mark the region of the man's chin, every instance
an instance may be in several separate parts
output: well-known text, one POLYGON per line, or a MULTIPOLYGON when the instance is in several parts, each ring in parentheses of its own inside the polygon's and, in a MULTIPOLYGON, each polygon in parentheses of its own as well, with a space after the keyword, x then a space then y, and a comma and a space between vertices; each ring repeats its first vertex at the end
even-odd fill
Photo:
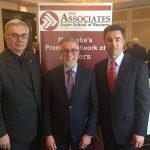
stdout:
POLYGON ((66 62, 65 61, 64 65, 69 68, 73 68, 75 64, 76 63, 66 62))

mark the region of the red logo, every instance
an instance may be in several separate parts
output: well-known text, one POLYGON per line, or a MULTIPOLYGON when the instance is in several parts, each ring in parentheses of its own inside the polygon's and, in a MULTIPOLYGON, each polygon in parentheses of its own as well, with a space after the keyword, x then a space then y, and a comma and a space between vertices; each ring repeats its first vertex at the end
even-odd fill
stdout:
POLYGON ((41 16, 40 20, 40 24, 42 28, 42 29, 47 31, 50 30, 50 31, 56 29, 56 28, 58 25, 59 21, 58 17, 55 13, 48 11, 46 12, 44 12, 41 16))

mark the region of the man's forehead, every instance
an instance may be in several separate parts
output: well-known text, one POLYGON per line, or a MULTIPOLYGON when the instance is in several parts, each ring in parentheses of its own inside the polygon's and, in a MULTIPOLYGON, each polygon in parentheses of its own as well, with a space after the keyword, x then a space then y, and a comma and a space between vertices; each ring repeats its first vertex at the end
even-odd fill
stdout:
POLYGON ((73 46, 78 47, 78 44, 75 42, 65 42, 60 45, 62 47, 69 46, 73 46))
POLYGON ((120 33, 122 32, 116 31, 110 31, 106 33, 105 38, 122 38, 124 36, 120 33))
POLYGON ((9 26, 6 30, 7 32, 10 31, 15 31, 20 33, 21 31, 25 31, 25 32, 29 30, 24 26, 19 24, 17 25, 13 25, 9 26), (20 31, 20 29, 21 29, 21 30, 20 31))

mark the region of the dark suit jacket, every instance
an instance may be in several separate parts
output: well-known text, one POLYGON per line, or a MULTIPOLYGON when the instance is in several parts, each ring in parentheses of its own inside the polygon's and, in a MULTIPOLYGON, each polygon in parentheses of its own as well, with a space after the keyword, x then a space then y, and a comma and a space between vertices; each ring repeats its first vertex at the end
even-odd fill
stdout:
POLYGON ((62 144, 65 142, 69 127, 70 127, 73 140, 77 143, 80 139, 83 134, 87 134, 92 136, 94 135, 97 122, 98 104, 96 91, 95 86, 95 82, 94 77, 92 71, 86 69, 79 66, 78 67, 76 75, 75 83, 75 87, 73 97, 71 101, 68 100, 67 95, 65 83, 65 78, 63 65, 58 67, 48 72, 47 78, 46 81, 44 99, 45 103, 44 112, 43 118, 44 118, 43 122, 44 126, 44 135, 53 135, 57 144, 62 144))
POLYGON ((33 89, 30 88, 26 82, 24 78, 24 76, 21 70, 8 51, 9 50, 5 50, 0 56, 0 136, 2 136, 8 133, 10 137, 11 142, 22 143, 28 143, 32 141, 35 137, 37 130, 37 112, 40 111, 41 102, 40 101, 40 74, 39 61, 32 55, 26 54, 27 59, 28 61, 32 79, 33 83, 33 89))
POLYGON ((143 62, 148 60, 148 55, 145 48, 139 45, 136 45, 126 51, 133 57, 142 61, 143 61, 143 62))
POLYGON ((121 144, 125 144, 129 143, 133 134, 142 135, 146 135, 147 129, 148 118, 150 106, 150 93, 148 81, 148 76, 147 69, 146 65, 139 61, 133 58, 127 54, 125 54, 116 80, 116 84, 113 92, 111 95, 109 88, 107 76, 107 66, 108 60, 106 59, 96 64, 95 68, 97 88, 98 90, 98 94, 100 102, 100 123, 104 140, 104 141, 111 136, 108 134, 113 130, 116 140, 121 144))

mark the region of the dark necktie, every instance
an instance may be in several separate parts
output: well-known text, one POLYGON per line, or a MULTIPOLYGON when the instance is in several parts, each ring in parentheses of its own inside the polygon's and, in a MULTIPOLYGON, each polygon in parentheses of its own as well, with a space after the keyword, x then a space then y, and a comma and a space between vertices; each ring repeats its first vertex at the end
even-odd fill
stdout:
POLYGON ((68 77, 67 78, 67 93, 69 100, 71 99, 74 87, 74 81, 73 76, 72 76, 74 72, 72 71, 74 70, 69 70, 66 72, 68 77))
POLYGON ((115 60, 112 60, 111 62, 111 66, 109 67, 108 74, 108 81, 111 93, 113 90, 115 85, 116 75, 116 67, 115 60))
POLYGON ((24 56, 20 56, 19 59, 19 64, 24 76, 27 83, 30 87, 31 88, 32 88, 32 84, 30 71, 28 65, 26 61, 26 58, 24 56))

